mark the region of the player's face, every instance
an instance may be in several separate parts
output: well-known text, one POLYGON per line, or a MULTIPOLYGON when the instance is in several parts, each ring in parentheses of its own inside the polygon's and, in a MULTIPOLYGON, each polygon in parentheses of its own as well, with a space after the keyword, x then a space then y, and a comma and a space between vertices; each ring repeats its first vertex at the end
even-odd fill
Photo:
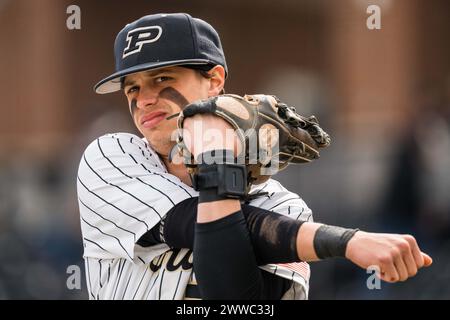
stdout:
POLYGON ((135 124, 139 131, 144 135, 155 150, 161 154, 167 155, 175 143, 174 139, 170 137, 177 128, 177 116, 167 121, 166 118, 181 111, 186 105, 196 100, 203 99, 219 93, 211 89, 211 80, 202 76, 197 72, 191 69, 180 67, 169 67, 159 69, 141 72, 127 76, 124 82, 124 92, 127 98, 131 113, 135 124))

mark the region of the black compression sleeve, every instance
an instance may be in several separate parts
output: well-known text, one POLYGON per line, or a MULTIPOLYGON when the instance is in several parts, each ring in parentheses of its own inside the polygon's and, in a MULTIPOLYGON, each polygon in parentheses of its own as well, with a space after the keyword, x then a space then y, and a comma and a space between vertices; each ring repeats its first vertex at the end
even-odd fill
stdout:
POLYGON ((194 198, 189 198, 179 203, 169 210, 164 218, 164 225, 162 238, 160 233, 161 229, 161 223, 159 223, 141 237, 136 243, 142 246, 146 247, 157 244, 166 243, 171 247, 176 248, 186 248, 193 249, 194 233, 194 229, 197 213, 198 197, 194 198))
POLYGON ((261 299, 263 290, 263 280, 254 255, 244 216, 240 210, 221 219, 206 223, 197 223, 195 229, 195 235, 193 253, 193 262, 194 270, 202 298, 207 299, 261 299))
POLYGON ((299 262, 297 247, 297 235, 300 228, 304 221, 298 221, 280 214, 256 207, 248 205, 240 205, 244 214, 254 250, 255 255, 259 265, 270 263, 278 263, 299 262))
MULTIPOLYGON (((194 259, 199 254, 204 257, 193 263, 200 263, 200 277, 206 278, 204 298, 225 298, 221 290, 215 290, 223 286, 228 286, 225 292, 230 298, 255 299, 280 299, 293 283, 289 280, 261 271, 256 266, 279 260, 285 261, 286 257, 279 257, 284 254, 291 255, 286 250, 293 245, 279 244, 284 247, 278 251, 275 244, 268 244, 269 237, 262 239, 258 239, 264 232, 261 233, 254 231, 255 235, 250 234, 251 243, 249 253, 248 237, 250 232, 242 226, 242 214, 229 216, 207 224, 201 224, 197 230, 207 230, 199 236, 201 241, 207 241, 214 246, 200 247, 200 252, 194 252, 194 259), (226 281, 221 281, 217 287, 216 282, 212 280, 214 276, 214 270, 219 266, 226 267, 225 277, 226 281), (234 252, 232 257, 225 255, 214 249, 218 247, 239 248, 234 252), (227 240, 229 236, 237 233, 239 235, 233 238, 235 245, 227 240), (222 226, 225 228, 219 231, 215 229, 222 226), (208 228, 213 228, 213 231, 208 231, 208 228)), ((193 248, 198 198, 190 198, 178 204, 167 213, 164 223, 164 237, 167 244, 172 247, 181 248, 193 248)), ((243 205, 242 209, 249 225, 254 228, 264 221, 257 216, 264 218, 266 211, 270 216, 277 214, 251 206, 243 205)), ((137 243, 143 246, 148 246, 163 242, 160 237, 160 223, 141 238, 137 243)), ((265 227, 265 232, 269 232, 272 229, 265 227)), ((266 224, 270 224, 270 220, 266 220, 266 224)))
MULTIPOLYGON (((258 265, 270 263, 280 263, 301 261, 298 259, 296 242, 297 234, 302 222, 290 218, 264 209, 248 205, 241 205, 242 212, 247 222, 247 227, 249 231, 251 241, 258 265)), ((165 241, 170 247, 181 248, 193 248, 194 238, 194 227, 196 220, 198 198, 189 198, 176 205, 166 215, 164 223, 164 237, 165 241)), ((143 246, 147 246, 164 242, 159 238, 160 225, 158 224, 143 236, 137 243, 143 246)))

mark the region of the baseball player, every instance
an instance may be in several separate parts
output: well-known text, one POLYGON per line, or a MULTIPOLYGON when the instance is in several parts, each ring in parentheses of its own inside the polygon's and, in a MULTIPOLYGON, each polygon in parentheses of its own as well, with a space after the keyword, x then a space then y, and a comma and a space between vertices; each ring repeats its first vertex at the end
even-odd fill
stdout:
MULTIPOLYGON (((234 194, 217 192, 221 179, 213 181, 213 189, 199 181, 195 189, 185 165, 169 158, 176 141, 172 138, 178 122, 175 116, 193 102, 222 94, 228 70, 218 34, 208 23, 185 14, 157 14, 143 17, 125 26, 118 34, 115 44, 116 72, 98 83, 94 89, 100 94, 123 90, 134 122, 144 138, 125 133, 108 134, 98 138, 87 147, 80 162, 77 183, 89 299, 150 299, 235 298, 306 299, 308 294, 309 266, 304 262, 342 255, 363 268, 380 264, 382 280, 394 282, 413 276, 419 268, 431 264, 431 258, 421 252, 412 236, 376 234, 313 223, 311 211, 299 196, 289 191, 273 179, 252 187, 249 194, 268 195, 250 199, 244 204, 234 194), (266 230, 279 225, 279 232, 274 235, 266 230)), ((204 146, 197 141, 188 147, 194 158, 222 149, 227 156, 235 157, 241 147, 236 135, 228 139, 217 139, 204 146)), ((195 121, 201 121, 204 130, 214 128, 222 132, 233 127, 223 119, 214 115, 192 113, 192 117, 185 120, 184 127, 192 131, 195 121)), ((228 163, 200 166, 198 175, 205 175, 220 166, 229 171, 228 163)), ((242 169, 235 174, 245 174, 242 169)))

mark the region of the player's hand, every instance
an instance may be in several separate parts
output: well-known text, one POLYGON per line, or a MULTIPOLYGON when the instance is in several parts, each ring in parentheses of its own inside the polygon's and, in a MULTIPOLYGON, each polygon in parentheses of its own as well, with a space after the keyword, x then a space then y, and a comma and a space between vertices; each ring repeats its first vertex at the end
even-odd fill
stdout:
POLYGON ((378 266, 380 271, 380 278, 385 281, 390 282, 404 281, 411 277, 415 276, 419 269, 423 267, 427 267, 433 263, 431 257, 421 251, 414 237, 409 235, 372 233, 358 231, 348 243, 346 251, 346 257, 354 263, 362 268, 366 269, 370 266, 378 266))
POLYGON ((236 156, 238 154, 240 142, 232 126, 225 120, 217 116, 210 114, 197 114, 197 115, 184 119, 184 130, 186 130, 184 136, 184 141, 188 150, 193 154, 196 160, 197 156, 202 153, 210 150, 221 149, 225 149, 234 150, 236 156))

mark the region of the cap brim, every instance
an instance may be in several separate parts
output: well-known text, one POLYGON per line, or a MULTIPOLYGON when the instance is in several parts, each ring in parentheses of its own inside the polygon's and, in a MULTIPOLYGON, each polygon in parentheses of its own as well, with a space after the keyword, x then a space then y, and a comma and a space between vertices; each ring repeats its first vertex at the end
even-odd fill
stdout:
POLYGON ((211 61, 204 59, 190 59, 186 60, 179 60, 151 63, 142 64, 125 69, 115 73, 109 76, 97 83, 94 87, 95 92, 99 94, 104 94, 113 92, 121 90, 121 79, 125 76, 143 71, 161 68, 164 67, 184 65, 199 65, 216 64, 211 61))

